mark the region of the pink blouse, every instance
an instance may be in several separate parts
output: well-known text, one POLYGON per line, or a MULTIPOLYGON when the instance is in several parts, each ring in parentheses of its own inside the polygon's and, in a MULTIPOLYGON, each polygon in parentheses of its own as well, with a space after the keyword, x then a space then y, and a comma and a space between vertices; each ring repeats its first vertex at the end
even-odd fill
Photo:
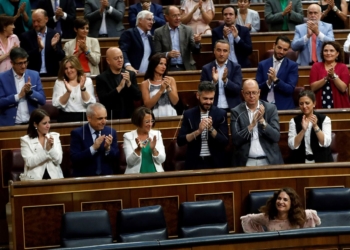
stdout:
MULTIPOLYGON (((17 35, 14 34, 8 37, 8 43, 7 47, 4 46, 0 39, 0 56, 1 56, 11 51, 11 50, 15 43, 19 46, 20 44, 20 42, 17 36, 17 35)), ((8 70, 12 68, 11 61, 10 63, 10 59, 9 55, 6 59, 0 62, 0 72, 3 72, 8 70)))
MULTIPOLYGON (((297 226, 291 226, 288 220, 279 220, 277 219, 273 220, 269 220, 268 216, 262 213, 257 214, 249 214, 241 217, 241 222, 243 229, 245 233, 251 233, 269 231, 280 231, 282 230, 297 229, 301 227, 297 226)), ((321 221, 317 214, 317 211, 309 209, 305 210, 306 216, 306 221, 303 227, 304 228, 314 227, 321 224, 321 221)))

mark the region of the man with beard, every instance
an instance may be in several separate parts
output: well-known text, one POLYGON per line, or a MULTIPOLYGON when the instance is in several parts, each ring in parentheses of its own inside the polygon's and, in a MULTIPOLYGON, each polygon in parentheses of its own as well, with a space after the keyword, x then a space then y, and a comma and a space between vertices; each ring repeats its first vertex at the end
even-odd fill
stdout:
POLYGON ((199 101, 199 106, 195 107, 184 112, 181 128, 177 140, 177 144, 180 146, 187 145, 185 169, 202 169, 227 167, 225 160, 225 148, 228 143, 228 128, 226 111, 213 106, 215 91, 215 87, 210 81, 202 81, 198 87, 197 98, 199 101))
POLYGON ((293 61, 285 57, 291 45, 291 42, 287 36, 278 36, 273 47, 274 53, 272 57, 262 61, 258 64, 258 68, 256 76, 256 79, 259 85, 261 92, 261 99, 270 103, 274 103, 278 110, 294 109, 295 107, 293 96, 294 90, 298 81, 298 65, 293 61))
POLYGON ((243 68, 248 68, 251 66, 250 62, 248 58, 251 53, 252 55, 252 45, 250 33, 249 29, 247 27, 235 24, 237 15, 237 9, 232 5, 223 6, 222 13, 224 20, 224 24, 219 26, 212 30, 212 44, 214 48, 217 40, 223 39, 228 41, 230 45, 230 50, 229 59, 234 62, 239 64, 243 68))

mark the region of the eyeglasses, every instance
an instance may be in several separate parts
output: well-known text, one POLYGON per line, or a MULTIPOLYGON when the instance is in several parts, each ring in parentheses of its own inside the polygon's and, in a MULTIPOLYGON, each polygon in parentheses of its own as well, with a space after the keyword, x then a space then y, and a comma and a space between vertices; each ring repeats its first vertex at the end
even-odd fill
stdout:
POLYGON ((251 95, 255 96, 259 94, 259 91, 253 91, 251 92, 244 92, 245 97, 246 96, 250 96, 251 95))
POLYGON ((143 122, 148 125, 148 124, 152 123, 153 125, 155 122, 155 120, 149 120, 151 121, 148 120, 143 122))
POLYGON ((24 66, 28 64, 30 62, 28 61, 25 61, 21 62, 13 62, 14 66, 15 65, 23 66, 24 64, 24 66))
POLYGON ((155 20, 152 18, 146 18, 144 19, 153 23, 155 23, 155 20))

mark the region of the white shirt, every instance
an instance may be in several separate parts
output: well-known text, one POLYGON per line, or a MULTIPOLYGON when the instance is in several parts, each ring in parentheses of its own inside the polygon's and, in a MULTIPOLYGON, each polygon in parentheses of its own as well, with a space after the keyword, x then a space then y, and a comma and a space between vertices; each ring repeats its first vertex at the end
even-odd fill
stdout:
MULTIPOLYGON (((149 31, 146 33, 138 27, 137 28, 140 34, 144 47, 144 51, 142 59, 140 66, 138 70, 138 73, 145 73, 147 70, 149 62, 149 58, 151 54, 151 47, 149 42, 148 35, 151 35, 149 31)), ((124 65, 127 66, 130 65, 130 63, 128 63, 124 65)))
POLYGON ((103 13, 101 25, 99 32, 99 34, 108 34, 106 23, 106 19, 105 21, 106 16, 106 12, 109 14, 111 14, 113 10, 113 8, 111 5, 109 9, 108 10, 108 11, 104 11, 103 13))
POLYGON ((44 47, 41 51, 41 57, 42 61, 41 66, 40 73, 47 73, 46 65, 45 60, 45 49, 46 41, 47 31, 47 27, 45 27, 45 31, 43 35, 41 32, 37 32, 37 35, 41 37, 42 42, 44 46, 44 47))
MULTIPOLYGON (((275 103, 274 92, 274 88, 276 84, 272 83, 274 82, 269 83, 269 80, 266 80, 267 85, 269 89, 269 91, 267 97, 267 101, 271 103, 275 103)), ((284 58, 278 61, 273 55, 273 69, 274 67, 276 78, 278 73, 278 72, 282 63, 284 59, 284 58)))
MULTIPOLYGON (((229 108, 226 97, 225 92, 226 83, 223 82, 222 77, 227 64, 227 59, 223 66, 219 66, 216 60, 215 62, 217 67, 218 73, 218 102, 217 107, 224 109, 229 108)), ((214 84, 216 84, 215 82, 214 84)))
MULTIPOLYGON (((209 132, 207 128, 203 130, 201 134, 201 145, 200 156, 210 156, 210 153, 208 143, 208 137, 209 135, 210 137, 209 132)), ((205 113, 201 112, 201 120, 204 119, 208 118, 209 114, 209 111, 208 111, 205 113)))
MULTIPOLYGON (((19 98, 18 94, 17 94, 14 96, 17 103, 18 101, 17 111, 16 115, 15 124, 18 124, 28 122, 30 117, 29 114, 28 104, 25 96, 20 99, 19 98)), ((22 76, 17 75, 13 69, 12 69, 14 77, 17 93, 19 93, 22 91, 21 90, 25 84, 25 72, 22 76)))
MULTIPOLYGON (((57 5, 59 6, 60 2, 60 0, 55 0, 51 0, 52 8, 53 6, 53 10, 54 14, 56 12, 55 3, 57 1, 57 5)), ((65 12, 63 12, 63 16, 61 18, 64 20, 66 20, 67 16, 67 13, 65 12)), ((54 22, 56 23, 58 20, 57 21, 55 14, 53 17, 54 22)))
MULTIPOLYGON (((266 156, 266 155, 260 143, 259 139, 258 122, 257 123, 251 132, 251 145, 249 151, 248 157, 256 158, 257 157, 266 156)), ((249 122, 252 123, 254 115, 258 111, 260 103, 258 103, 258 105, 255 111, 250 110, 248 106, 246 106, 247 112, 249 118, 249 122)))

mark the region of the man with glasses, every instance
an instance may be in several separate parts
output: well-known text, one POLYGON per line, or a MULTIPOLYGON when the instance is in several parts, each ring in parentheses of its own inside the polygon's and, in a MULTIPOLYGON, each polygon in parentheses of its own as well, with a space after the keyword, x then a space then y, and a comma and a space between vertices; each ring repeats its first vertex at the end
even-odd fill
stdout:
POLYGON ((196 95, 200 105, 184 112, 180 131, 177 140, 177 145, 182 146, 187 145, 185 166, 186 170, 193 169, 223 168, 229 166, 225 160, 225 148, 229 141, 228 135, 227 112, 213 105, 216 88, 210 81, 202 81, 198 87, 198 91, 196 95))
POLYGON ((28 55, 24 49, 20 48, 13 48, 10 53, 10 60, 13 68, 0 74, 0 126, 7 126, 28 124, 31 112, 39 107, 39 105, 44 105, 47 100, 43 91, 41 81, 38 72, 27 69, 28 61, 28 55))
POLYGON ((147 69, 150 57, 154 54, 154 50, 153 41, 150 31, 154 22, 154 18, 152 13, 147 10, 143 10, 137 14, 136 28, 131 28, 123 32, 120 38, 119 43, 119 48, 122 50, 124 59, 124 66, 127 70, 131 70, 137 73, 145 73, 147 69))
POLYGON ((280 138, 280 132, 279 119, 276 106, 267 102, 259 100, 260 92, 258 83, 252 79, 247 79, 242 86, 242 92, 245 102, 243 102, 231 110, 231 128, 232 142, 235 147, 233 163, 234 166, 259 166, 273 164, 283 164, 283 160, 278 143, 280 138))

